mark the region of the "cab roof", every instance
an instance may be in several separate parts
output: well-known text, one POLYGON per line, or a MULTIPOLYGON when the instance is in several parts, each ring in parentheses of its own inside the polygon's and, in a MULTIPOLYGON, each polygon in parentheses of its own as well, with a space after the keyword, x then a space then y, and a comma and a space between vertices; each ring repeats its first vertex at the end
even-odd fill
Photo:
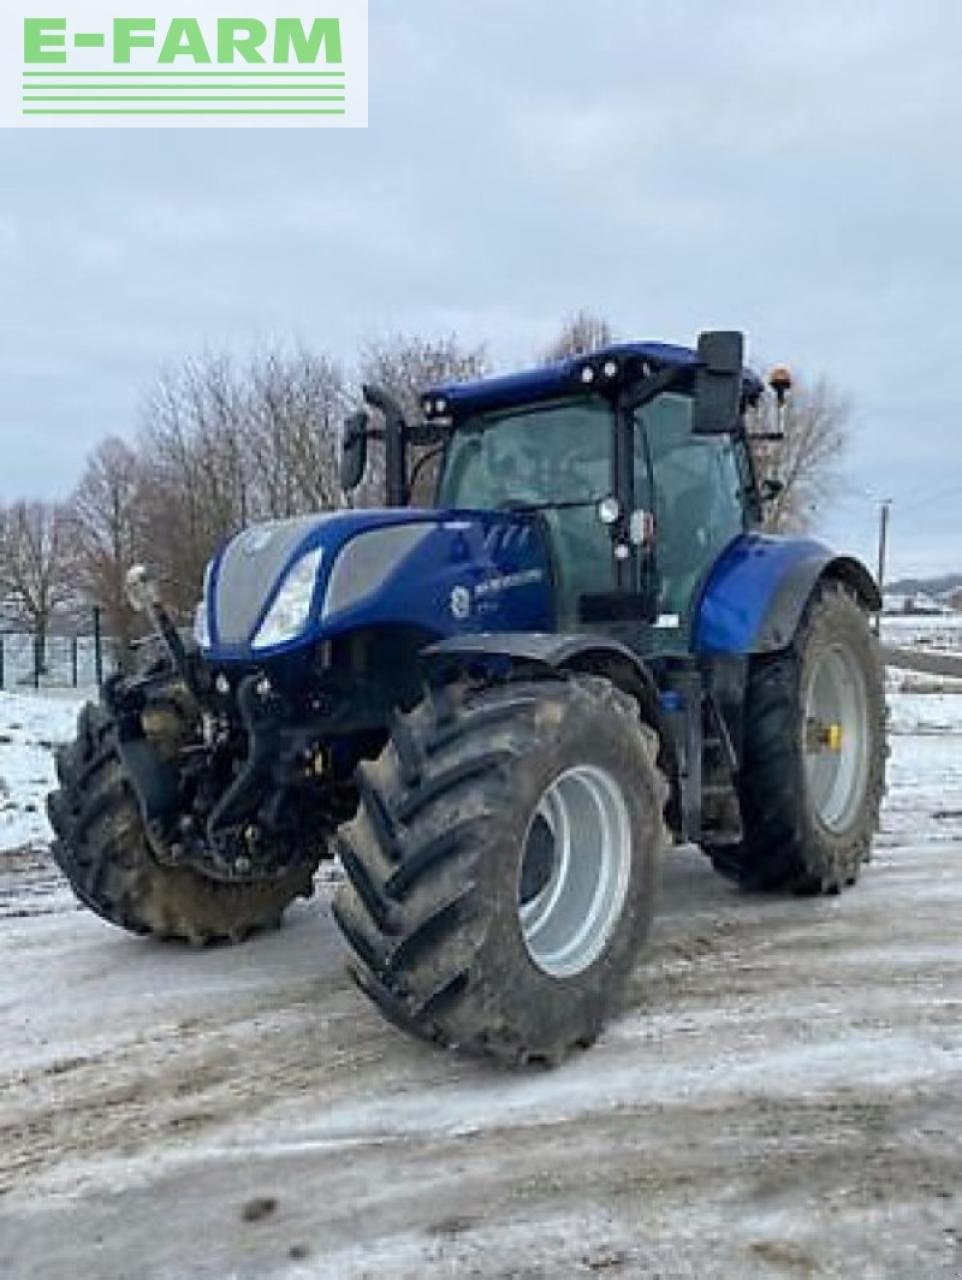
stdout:
MULTIPOLYGON (((603 390, 606 385, 614 385, 615 379, 604 379, 604 367, 613 362, 618 366, 617 381, 634 380, 669 367, 693 371, 700 366, 699 356, 693 348, 651 341, 611 344, 592 352, 547 365, 507 375, 467 382, 442 384, 428 389, 423 398, 424 408, 428 417, 445 414, 460 416, 470 413, 493 411, 593 390, 603 390), (585 368, 594 370, 590 384, 582 380, 585 368)), ((744 375, 745 397, 749 400, 759 396, 764 385, 753 372, 746 369, 744 375)))

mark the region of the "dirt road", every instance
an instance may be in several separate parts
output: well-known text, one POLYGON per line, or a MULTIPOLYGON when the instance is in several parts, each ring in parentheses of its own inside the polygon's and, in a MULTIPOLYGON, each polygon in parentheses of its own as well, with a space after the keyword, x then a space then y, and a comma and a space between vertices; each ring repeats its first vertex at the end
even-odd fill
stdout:
POLYGON ((890 648, 883 649, 883 658, 887 666, 896 669, 957 678, 962 678, 962 655, 945 653, 930 653, 918 648, 890 648))
POLYGON ((557 1071, 506 1075, 415 1045, 382 1023, 346 981, 325 890, 294 912, 286 929, 240 949, 195 952, 132 940, 78 911, 41 860, 11 857, 0 886, 0 1005, 4 1035, 0 1069, 0 1274, 13 1280, 81 1280, 298 1277, 570 1276, 954 1278, 962 1271, 962 738, 937 744, 944 771, 932 796, 917 789, 919 753, 934 741, 897 739, 887 830, 859 888, 837 899, 790 901, 744 897, 731 890, 690 850, 667 862, 660 920, 629 1009, 595 1049, 557 1071))

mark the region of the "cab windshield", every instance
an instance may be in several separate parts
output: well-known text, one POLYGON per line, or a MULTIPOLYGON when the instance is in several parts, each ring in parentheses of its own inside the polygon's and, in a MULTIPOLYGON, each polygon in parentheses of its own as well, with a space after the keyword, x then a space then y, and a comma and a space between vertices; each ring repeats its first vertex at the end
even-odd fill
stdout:
POLYGON ((523 505, 563 505, 582 501, 589 505, 611 492, 611 410, 602 400, 584 399, 477 417, 460 425, 449 445, 438 494, 439 505, 487 509, 523 505))
POLYGON ((491 509, 520 506, 539 508, 552 562, 559 627, 566 629, 578 625, 580 602, 584 595, 614 590, 615 576, 610 533, 597 517, 596 503, 612 491, 612 410, 600 399, 584 398, 479 417, 460 425, 449 445, 438 496, 440 506, 491 509))

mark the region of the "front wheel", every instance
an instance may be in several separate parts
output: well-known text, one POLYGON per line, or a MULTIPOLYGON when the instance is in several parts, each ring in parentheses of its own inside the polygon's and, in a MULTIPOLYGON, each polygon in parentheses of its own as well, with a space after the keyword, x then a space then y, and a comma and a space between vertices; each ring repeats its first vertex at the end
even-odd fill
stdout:
MULTIPOLYGON (((185 867, 162 866, 154 856, 139 807, 120 760, 116 724, 104 705, 88 704, 81 710, 75 742, 58 750, 56 759, 59 787, 48 798, 48 815, 56 836, 51 853, 80 902, 103 919, 134 934, 201 944, 243 940, 258 929, 277 924, 292 899, 312 893, 312 867, 301 867, 272 882, 219 883, 185 867)), ((166 755, 176 752, 182 730, 175 687, 159 679, 143 718, 156 748, 166 755)))
POLYGON ((744 756, 739 783, 744 839, 736 849, 710 850, 717 870, 748 888, 789 890, 800 893, 837 892, 855 882, 876 833, 884 788, 885 746, 885 701, 880 658, 864 612, 839 584, 825 583, 812 599, 792 647, 783 653, 752 659, 746 705, 744 756))
POLYGON ((668 789, 656 768, 657 736, 639 719, 637 704, 604 679, 579 677, 472 690, 457 686, 435 693, 411 714, 398 717, 391 740, 378 760, 359 771, 360 813, 340 832, 340 855, 348 878, 335 903, 335 915, 351 950, 351 968, 357 982, 392 1020, 421 1037, 512 1063, 558 1060, 573 1047, 591 1043, 622 994, 652 919, 658 858, 665 836, 662 813, 668 789))

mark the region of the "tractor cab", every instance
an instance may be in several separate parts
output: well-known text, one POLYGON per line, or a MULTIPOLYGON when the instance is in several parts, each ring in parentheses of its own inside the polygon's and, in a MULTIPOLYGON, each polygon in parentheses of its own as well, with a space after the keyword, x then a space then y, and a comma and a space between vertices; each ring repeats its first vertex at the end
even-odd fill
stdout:
POLYGON ((438 486, 437 506, 469 508, 509 507, 537 512, 547 541, 554 576, 558 628, 564 630, 625 620, 625 612, 656 627, 666 645, 685 641, 698 588, 723 548, 755 521, 752 475, 745 446, 731 437, 696 435, 693 430, 693 398, 683 391, 666 391, 630 414, 632 507, 626 523, 612 473, 620 414, 608 399, 592 395, 470 416, 453 432, 438 486))
MULTIPOLYGON (((424 423, 410 429, 377 392, 371 401, 387 413, 388 502, 407 501, 407 446, 430 442, 443 453, 434 505, 444 510, 506 510, 527 514, 541 528, 552 573, 557 631, 597 628, 619 635, 640 652, 687 650, 699 591, 724 548, 761 519, 759 495, 742 425, 742 410, 762 392, 761 382, 743 370, 741 336, 737 334, 703 334, 698 351, 656 343, 622 344, 529 373, 432 389, 423 398, 424 423)), ((358 426, 347 447, 356 448, 358 426)))

